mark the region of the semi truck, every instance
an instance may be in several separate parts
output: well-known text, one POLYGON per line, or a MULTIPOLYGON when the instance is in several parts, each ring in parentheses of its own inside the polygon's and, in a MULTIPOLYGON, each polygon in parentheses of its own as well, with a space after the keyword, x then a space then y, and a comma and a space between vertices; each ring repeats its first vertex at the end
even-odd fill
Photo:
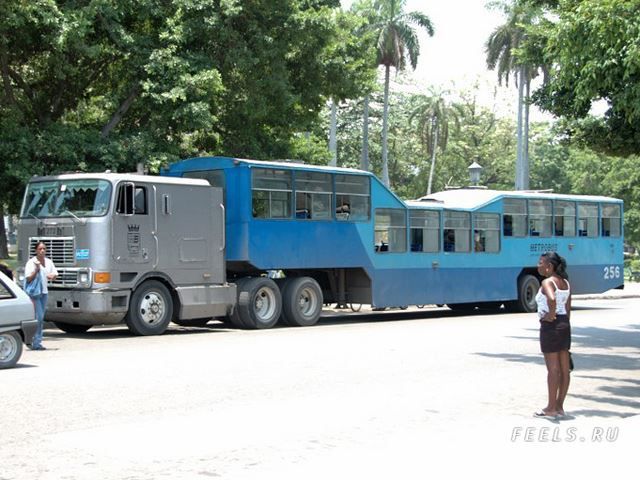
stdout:
POLYGON ((34 254, 36 242, 43 241, 47 248, 47 255, 56 265, 59 274, 49 287, 46 318, 68 334, 84 332, 94 325, 126 324, 133 333, 140 335, 162 334, 170 322, 196 322, 200 319, 232 315, 236 301, 236 286, 225 279, 225 216, 221 189, 213 187, 205 180, 183 179, 143 175, 108 173, 95 174, 75 173, 33 178, 26 188, 18 229, 19 235, 18 258, 22 265, 34 254))

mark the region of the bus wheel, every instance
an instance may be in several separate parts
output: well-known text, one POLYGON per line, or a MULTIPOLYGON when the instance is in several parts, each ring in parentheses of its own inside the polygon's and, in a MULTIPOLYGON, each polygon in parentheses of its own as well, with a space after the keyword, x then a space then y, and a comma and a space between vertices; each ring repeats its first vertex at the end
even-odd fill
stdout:
POLYGON ((169 291, 164 284, 156 280, 149 280, 140 285, 133 293, 126 318, 126 323, 131 332, 137 335, 156 335, 164 333, 173 315, 173 302, 169 291))
POLYGON ((247 278, 237 282, 238 301, 231 319, 233 324, 241 328, 258 329, 264 329, 271 328, 277 321, 280 316, 282 308, 282 298, 279 288, 273 280, 263 277, 256 277, 254 278, 247 278))
POLYGON ((66 333, 73 334, 78 334, 85 333, 92 327, 89 325, 81 325, 63 322, 53 322, 56 327, 66 333))
POLYGON ((282 319, 285 324, 291 326, 311 326, 315 324, 319 318, 323 307, 323 297, 321 289, 317 282, 312 278, 308 277, 290 278, 284 285, 282 293, 283 299, 282 319))
POLYGON ((524 312, 528 313, 535 312, 537 308, 535 297, 540 287, 540 282, 535 276, 526 274, 519 278, 518 283, 518 299, 514 301, 509 302, 506 305, 510 311, 517 312, 524 312))

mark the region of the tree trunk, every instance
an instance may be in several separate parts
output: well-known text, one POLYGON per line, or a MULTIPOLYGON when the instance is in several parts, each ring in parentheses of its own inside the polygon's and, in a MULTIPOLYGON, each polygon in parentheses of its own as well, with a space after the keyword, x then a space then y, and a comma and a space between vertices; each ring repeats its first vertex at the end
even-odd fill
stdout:
POLYGON ((529 152, 529 117, 530 101, 529 103, 530 95, 530 79, 527 71, 526 78, 524 105, 524 123, 523 146, 523 189, 528 190, 530 187, 530 175, 529 152))
POLYGON ((523 110, 524 104, 523 100, 524 94, 524 81, 523 68, 519 69, 518 100, 517 134, 517 152, 515 174, 515 190, 524 190, 524 183, 523 166, 524 162, 523 153, 523 110))
POLYGON ((337 141, 336 137, 337 121, 337 106, 334 98, 332 98, 331 101, 330 132, 329 139, 329 148, 331 155, 330 166, 335 167, 337 166, 337 141))
POLYGON ((363 115, 363 139, 361 165, 361 169, 365 171, 369 171, 369 160, 368 137, 369 109, 369 95, 364 96, 363 115))
POLYGON ((101 132, 101 137, 104 138, 108 137, 110 133, 118 124, 126 113, 137 96, 139 92, 139 86, 137 85, 133 87, 128 96, 116 111, 113 115, 109 121, 103 128, 101 132))
POLYGON ((385 186, 389 187, 390 185, 388 165, 388 149, 387 145, 388 131, 389 85, 390 81, 390 66, 385 66, 385 79, 384 96, 383 119, 382 146, 382 181, 385 186))
POLYGON ((6 232, 4 218, 5 213, 4 209, 4 205, 0 202, 0 259, 5 259, 9 257, 7 237, 6 232))
POLYGON ((438 132, 439 128, 438 123, 438 117, 434 115, 433 120, 432 128, 434 133, 433 138, 432 148, 431 163, 429 177, 428 182, 427 195, 430 195, 432 190, 432 182, 434 173, 434 169, 436 160, 436 153, 438 142, 438 132))

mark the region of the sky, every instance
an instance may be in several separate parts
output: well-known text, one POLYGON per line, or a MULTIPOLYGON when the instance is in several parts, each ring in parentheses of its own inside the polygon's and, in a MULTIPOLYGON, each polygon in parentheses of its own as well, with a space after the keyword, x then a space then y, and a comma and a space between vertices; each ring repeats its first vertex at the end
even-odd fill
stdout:
MULTIPOLYGON (((485 44, 492 31, 504 22, 505 18, 500 10, 490 10, 486 8, 487 0, 407 0, 404 12, 419 11, 429 16, 435 31, 433 38, 424 33, 420 33, 420 55, 417 68, 412 75, 419 91, 427 91, 431 85, 445 90, 463 89, 479 82, 480 90, 479 101, 489 108, 494 107, 493 92, 497 87, 497 111, 505 115, 515 114, 517 98, 517 90, 514 83, 510 82, 508 87, 499 87, 496 72, 487 69, 486 64, 485 44)), ((546 118, 532 106, 531 117, 533 121, 546 118)), ((351 4, 352 0, 342 0, 342 5, 346 10, 351 4)))

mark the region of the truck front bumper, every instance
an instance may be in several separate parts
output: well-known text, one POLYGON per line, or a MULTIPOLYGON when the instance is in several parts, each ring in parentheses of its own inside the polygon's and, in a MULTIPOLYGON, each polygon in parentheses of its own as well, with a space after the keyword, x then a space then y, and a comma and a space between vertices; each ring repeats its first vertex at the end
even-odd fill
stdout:
POLYGON ((55 321, 81 325, 117 324, 122 322, 127 312, 130 294, 130 290, 57 290, 49 288, 47 307, 45 317, 47 321, 57 322, 55 321))

